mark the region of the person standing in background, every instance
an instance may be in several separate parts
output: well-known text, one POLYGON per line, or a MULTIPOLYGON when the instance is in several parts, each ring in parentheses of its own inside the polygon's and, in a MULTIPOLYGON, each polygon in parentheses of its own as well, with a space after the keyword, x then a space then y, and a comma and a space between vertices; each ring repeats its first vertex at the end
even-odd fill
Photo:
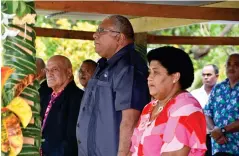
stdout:
POLYGON ((45 70, 45 64, 43 60, 44 59, 38 58, 36 58, 36 69, 38 80, 40 84, 40 88, 38 89, 40 98, 40 102, 44 97, 44 96, 48 96, 52 93, 52 89, 49 87, 48 87, 46 79, 46 74, 44 70, 45 70))
POLYGON ((41 147, 41 151, 43 156, 77 156, 77 145, 75 128, 80 107, 82 97, 84 92, 76 86, 72 72, 72 65, 70 61, 67 57, 60 55, 56 55, 51 57, 48 61, 45 69, 48 87, 52 88, 53 92, 48 96, 44 98, 41 102, 42 107, 41 111, 42 125, 41 129, 42 133, 42 137, 43 141, 41 147))
POLYGON ((219 74, 219 70, 217 66, 213 64, 209 64, 209 65, 204 66, 202 72, 202 78, 203 86, 201 86, 201 88, 193 90, 191 93, 199 102, 201 105, 203 109, 208 101, 209 95, 212 89, 215 85, 217 82, 217 81, 219 74))
POLYGON ((97 63, 94 61, 90 59, 86 59, 88 60, 84 60, 80 67, 79 72, 78 70, 79 80, 80 84, 85 88, 86 88, 88 82, 93 75, 97 66, 97 63))
POLYGON ((220 83, 215 86, 211 92, 210 97, 209 95, 209 100, 204 109, 204 112, 206 116, 207 122, 207 127, 210 131, 212 139, 212 154, 215 156, 239 156, 239 53, 234 53, 229 56, 226 63, 226 71, 227 79, 220 83))
MULTIPOLYGON (((191 93, 199 102, 202 107, 203 108, 204 108, 208 101, 209 96, 212 89, 215 85, 217 81, 219 75, 219 70, 217 66, 213 64, 209 64, 209 65, 204 66, 202 72, 202 78, 203 86, 200 88, 192 91, 191 93)), ((212 156, 211 139, 210 133, 209 132, 207 128, 207 140, 206 138, 207 151, 205 155, 206 156, 212 156)))

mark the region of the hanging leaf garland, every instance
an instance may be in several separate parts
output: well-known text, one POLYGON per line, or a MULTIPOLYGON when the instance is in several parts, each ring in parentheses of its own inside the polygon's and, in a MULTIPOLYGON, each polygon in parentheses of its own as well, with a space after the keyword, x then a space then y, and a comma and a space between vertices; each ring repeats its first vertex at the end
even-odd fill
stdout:
POLYGON ((33 1, 25 1, 23 0, 17 1, 1 0, 1 10, 2 18, 1 27, 3 31, 1 35, 3 51, 2 55, 4 67, 1 68, 1 76, 6 76, 2 81, 2 93, 1 126, 1 155, 13 156, 18 155, 39 155, 39 151, 41 139, 40 122, 40 105, 38 89, 39 83, 36 79, 36 74, 35 57, 36 53, 35 46, 35 32, 33 29, 33 25, 35 22, 36 15, 33 1))

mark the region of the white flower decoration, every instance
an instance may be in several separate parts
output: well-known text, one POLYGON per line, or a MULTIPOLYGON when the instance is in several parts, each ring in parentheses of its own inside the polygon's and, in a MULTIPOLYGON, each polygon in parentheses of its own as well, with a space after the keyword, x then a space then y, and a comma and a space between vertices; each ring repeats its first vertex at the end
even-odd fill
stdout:
POLYGON ((34 24, 35 22, 35 20, 36 14, 27 14, 27 15, 23 17, 23 21, 28 24, 34 24))
POLYGON ((2 40, 6 39, 7 36, 11 36, 12 37, 17 36, 17 34, 21 31, 19 30, 10 30, 6 28, 5 27, 5 32, 4 33, 1 37, 2 40))
POLYGON ((3 17, 1 18, 3 18, 1 22, 1 24, 3 24, 8 25, 9 21, 9 19, 13 19, 13 17, 17 14, 10 14, 2 13, 3 17))
POLYGON ((17 16, 13 18, 13 24, 19 25, 30 24, 34 24, 35 22, 35 20, 36 14, 29 14, 25 15, 25 16, 21 18, 17 17, 17 16))

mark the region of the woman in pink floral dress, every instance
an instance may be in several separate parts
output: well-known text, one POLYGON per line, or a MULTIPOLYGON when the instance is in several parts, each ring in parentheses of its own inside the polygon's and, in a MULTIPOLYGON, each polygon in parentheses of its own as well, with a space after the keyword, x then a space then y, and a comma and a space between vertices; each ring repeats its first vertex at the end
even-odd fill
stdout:
POLYGON ((206 138, 206 123, 202 108, 196 99, 189 93, 185 89, 191 86, 194 78, 194 71, 192 63, 188 55, 183 51, 179 49, 171 47, 162 47, 151 51, 147 56, 150 65, 149 69, 150 73, 148 79, 148 84, 151 96, 155 99, 147 105, 145 106, 138 123, 134 131, 132 138, 132 144, 131 148, 132 156, 200 156, 204 155, 206 148, 205 142, 206 138))

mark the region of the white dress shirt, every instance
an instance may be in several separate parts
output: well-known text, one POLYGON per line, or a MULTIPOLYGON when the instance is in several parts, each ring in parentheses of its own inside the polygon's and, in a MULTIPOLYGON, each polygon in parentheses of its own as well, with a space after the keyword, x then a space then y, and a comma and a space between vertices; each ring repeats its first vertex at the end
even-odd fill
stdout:
POLYGON ((202 108, 204 108, 208 101, 209 96, 206 92, 204 88, 204 86, 203 86, 200 88, 196 89, 192 91, 191 92, 191 93, 199 102, 202 108))
MULTIPOLYGON (((198 101, 203 109, 204 109, 205 105, 207 104, 208 100, 210 94, 207 94, 204 88, 204 84, 201 88, 196 89, 192 91, 191 92, 191 93, 198 101)), ((207 134, 209 134, 209 131, 207 127, 207 134)))

